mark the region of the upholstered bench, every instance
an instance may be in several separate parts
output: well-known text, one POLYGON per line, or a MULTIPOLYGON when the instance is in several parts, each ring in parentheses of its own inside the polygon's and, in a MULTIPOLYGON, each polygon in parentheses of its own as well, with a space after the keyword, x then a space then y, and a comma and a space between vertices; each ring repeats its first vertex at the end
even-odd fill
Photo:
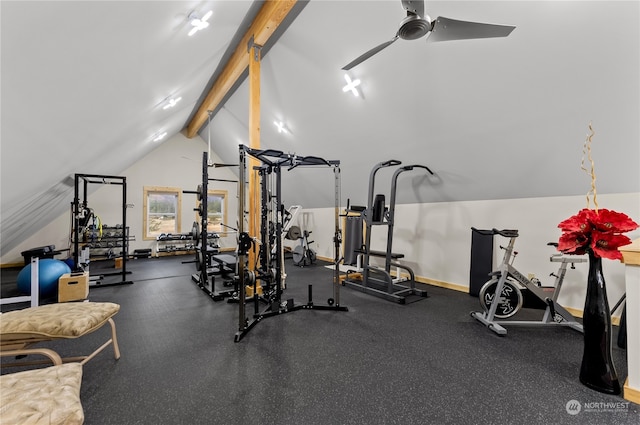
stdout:
POLYGON ((4 425, 39 424, 54 425, 63 424, 67 425, 80 424, 84 423, 84 414, 80 399, 80 389, 82 377, 82 365, 78 363, 68 363, 40 369, 36 369, 0 376, 0 423, 4 425))
MULTIPOLYGON (((44 305, 0 314, 0 356, 18 356, 36 354, 47 356, 55 366, 65 361, 80 361, 83 365, 109 345, 113 345, 115 358, 119 360, 120 354, 116 336, 116 327, 112 318, 120 309, 119 304, 104 302, 75 302, 44 305), (79 338, 100 328, 107 323, 111 325, 111 338, 96 350, 87 356, 71 357, 63 359, 54 351, 48 348, 31 348, 34 344, 48 341, 79 338)), ((21 362, 20 364, 36 364, 41 362, 21 362)), ((3 362, 3 366, 10 365, 3 362)))

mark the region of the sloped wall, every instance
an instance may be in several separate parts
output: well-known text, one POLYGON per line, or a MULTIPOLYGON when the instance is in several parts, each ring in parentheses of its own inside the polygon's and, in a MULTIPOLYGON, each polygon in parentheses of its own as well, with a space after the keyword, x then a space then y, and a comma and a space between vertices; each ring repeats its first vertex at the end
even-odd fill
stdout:
MULTIPOLYGON (((160 145, 141 160, 119 174, 127 178, 127 203, 134 206, 127 210, 127 223, 130 228, 130 233, 136 240, 130 243, 130 251, 141 248, 153 248, 156 241, 143 241, 143 186, 165 186, 178 187, 184 190, 195 190, 202 180, 202 153, 208 149, 206 143, 199 137, 189 139, 179 133, 160 145)), ((69 208, 66 213, 62 214, 35 234, 21 242, 17 247, 2 255, 1 260, 2 265, 21 263, 23 259, 20 253, 25 250, 40 246, 54 244, 58 250, 70 247, 71 218, 69 208)), ((88 204, 105 224, 119 224, 121 220, 121 187, 104 185, 88 196, 88 204)), ((237 214, 237 184, 228 182, 209 182, 210 189, 226 190, 228 203, 227 208, 229 222, 235 223, 237 214)), ((192 194, 183 194, 182 207, 182 232, 189 232, 196 217, 195 209, 196 203, 196 196, 192 194)), ((209 176, 223 179, 234 180, 237 178, 229 168, 209 168, 209 176)), ((235 234, 221 239, 221 246, 235 247, 235 234)), ((65 202, 70 206, 73 199, 73 189, 65 202)), ((221 162, 216 154, 212 152, 211 157, 214 162, 221 162)), ((90 169, 77 170, 78 173, 91 173, 90 169)))

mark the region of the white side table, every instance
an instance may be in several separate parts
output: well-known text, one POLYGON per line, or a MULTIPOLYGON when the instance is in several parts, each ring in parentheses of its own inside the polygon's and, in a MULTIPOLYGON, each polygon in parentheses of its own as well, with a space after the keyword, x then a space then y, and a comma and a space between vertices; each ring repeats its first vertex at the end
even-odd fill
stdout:
POLYGON ((626 302, 627 350, 628 376, 624 386, 624 398, 629 401, 640 404, 640 239, 637 239, 630 244, 620 248, 619 249, 623 256, 623 260, 625 267, 626 302))

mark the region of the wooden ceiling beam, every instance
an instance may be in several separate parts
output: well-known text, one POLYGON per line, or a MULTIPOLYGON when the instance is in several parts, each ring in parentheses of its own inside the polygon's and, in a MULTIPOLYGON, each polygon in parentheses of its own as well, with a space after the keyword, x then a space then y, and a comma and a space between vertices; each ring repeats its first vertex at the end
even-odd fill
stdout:
POLYGON ((208 110, 215 110, 249 65, 249 55, 248 48, 250 40, 253 36, 253 43, 263 47, 297 2, 297 0, 266 0, 245 34, 241 40, 219 76, 187 126, 187 138, 193 138, 208 120, 208 110))

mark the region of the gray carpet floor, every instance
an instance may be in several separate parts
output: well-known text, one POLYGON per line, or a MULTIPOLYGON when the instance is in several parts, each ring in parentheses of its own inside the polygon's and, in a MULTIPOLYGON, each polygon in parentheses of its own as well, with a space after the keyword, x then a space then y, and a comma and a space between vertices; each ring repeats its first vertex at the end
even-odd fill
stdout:
MULTIPOLYGON (((194 265, 181 263, 185 258, 171 257, 163 259, 138 259, 127 262, 134 284, 90 289, 90 300, 120 303, 121 311, 115 316, 122 358, 115 362, 109 348, 85 365, 81 395, 87 424, 305 424, 640 424, 640 407, 617 396, 603 394, 586 388, 578 380, 582 351, 582 334, 567 328, 511 327, 506 337, 499 337, 471 318, 469 312, 479 309, 478 299, 463 293, 428 286, 429 297, 403 306, 344 287, 341 291, 341 305, 348 307, 348 312, 302 310, 263 319, 239 342, 233 342, 238 325, 238 306, 225 301, 215 302, 191 281, 194 265), (575 399, 583 408, 577 415, 568 414, 567 407, 575 399)), ((313 284, 314 302, 323 305, 331 295, 332 271, 319 265, 299 269, 287 262, 288 287, 283 296, 306 304, 308 284, 313 284)), ((76 355, 96 347, 109 335, 107 327, 81 339, 56 343, 54 347, 63 355, 76 355)), ((614 345, 613 355, 621 382, 626 378, 626 351, 614 345)), ((10 291, 10 282, 3 278, 3 292, 10 291)))

